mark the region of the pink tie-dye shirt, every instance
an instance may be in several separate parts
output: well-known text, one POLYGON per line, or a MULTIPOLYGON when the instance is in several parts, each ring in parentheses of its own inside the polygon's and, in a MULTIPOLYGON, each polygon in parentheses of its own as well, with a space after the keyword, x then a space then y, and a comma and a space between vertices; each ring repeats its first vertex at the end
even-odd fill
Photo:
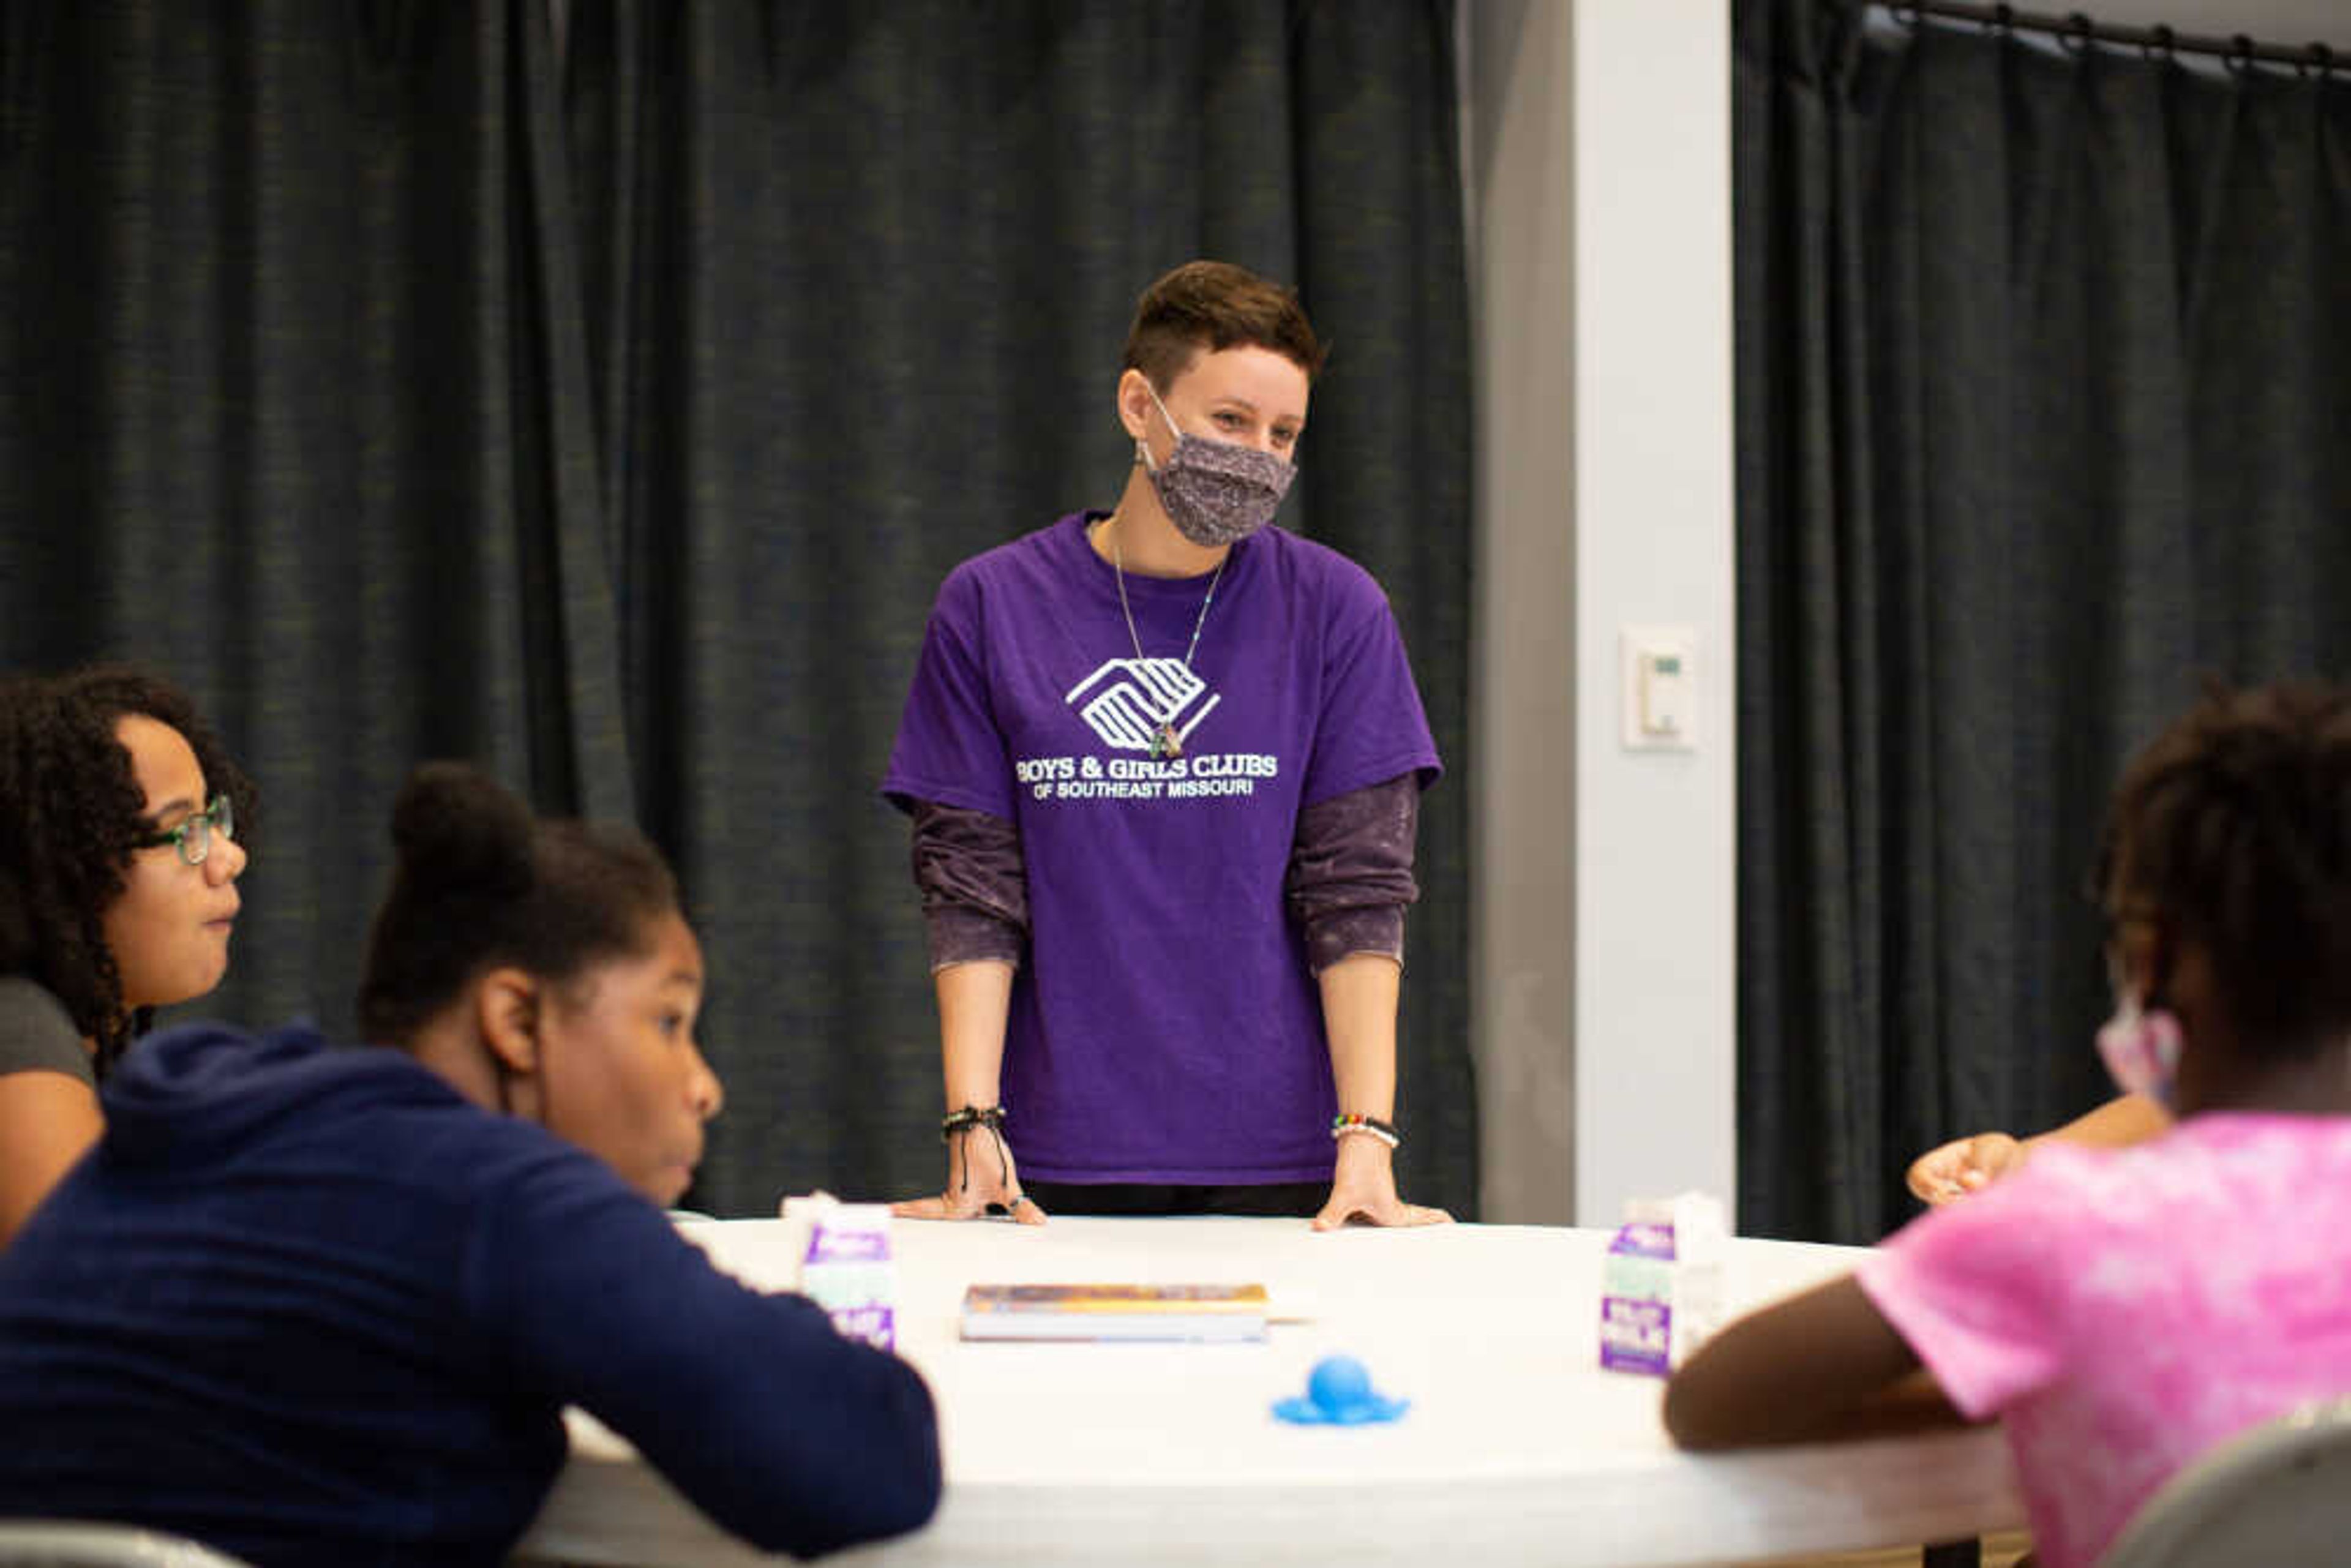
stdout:
POLYGON ((1967 1416, 2002 1416, 2043 1568, 2084 1568, 2094 1562, 2151 1492, 2213 1443, 2308 1398, 2351 1394, 2351 1118, 2211 1113, 2192 1118, 2158 1140, 2123 1150, 2043 1145, 2018 1175, 1954 1206, 1926 1214, 1886 1240, 1858 1269, 1859 1284, 1967 1416))

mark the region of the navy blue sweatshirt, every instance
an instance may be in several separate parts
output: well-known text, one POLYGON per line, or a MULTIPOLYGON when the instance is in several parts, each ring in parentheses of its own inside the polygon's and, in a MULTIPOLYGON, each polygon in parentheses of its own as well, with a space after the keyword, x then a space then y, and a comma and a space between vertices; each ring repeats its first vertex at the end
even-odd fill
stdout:
POLYGON ((0 1257, 0 1512, 115 1520, 175 1530, 257 1563, 496 1563, 528 1527, 565 1457, 561 1406, 580 1404, 619 1432, 715 1521, 763 1548, 806 1555, 919 1527, 935 1510, 941 1482, 933 1401, 918 1375, 898 1358, 842 1339, 804 1298, 756 1293, 720 1273, 661 1214, 597 1158, 528 1123, 476 1109, 432 1071, 390 1049, 334 1048, 302 1028, 256 1038, 200 1025, 153 1036, 130 1053, 105 1087, 106 1134, 0 1257))

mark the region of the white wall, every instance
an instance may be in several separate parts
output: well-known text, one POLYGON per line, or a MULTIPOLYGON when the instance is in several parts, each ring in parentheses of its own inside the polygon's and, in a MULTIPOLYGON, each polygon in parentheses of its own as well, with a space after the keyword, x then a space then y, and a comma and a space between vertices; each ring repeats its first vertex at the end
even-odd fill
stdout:
POLYGON ((1478 1020, 1489 1221, 1614 1224, 1626 1197, 1698 1187, 1734 1201, 1735 925, 1729 0, 1474 0, 1468 21, 1467 114, 1479 410, 1478 1020), (1619 745, 1618 633, 1626 624, 1694 628, 1700 702, 1694 750, 1629 753, 1619 745))
POLYGON ((1554 0, 1476 0, 1467 6, 1465 116, 1477 409, 1478 595, 1473 620, 1477 747, 1472 775, 1476 905, 1473 1034, 1479 1050, 1483 1216, 1487 1221, 1569 1223, 1573 1218, 1573 820, 1575 771, 1573 423, 1571 17, 1554 0))

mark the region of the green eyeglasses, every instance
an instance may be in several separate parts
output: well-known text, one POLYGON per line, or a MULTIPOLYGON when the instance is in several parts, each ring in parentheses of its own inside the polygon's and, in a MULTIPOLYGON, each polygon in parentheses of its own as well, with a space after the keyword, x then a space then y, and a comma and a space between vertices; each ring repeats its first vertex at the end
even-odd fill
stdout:
POLYGON ((191 814, 171 830, 156 830, 133 841, 136 847, 146 848, 172 845, 182 861, 191 866, 202 865, 208 857, 215 831, 224 841, 234 841, 235 830, 232 799, 223 794, 214 797, 206 810, 191 814))

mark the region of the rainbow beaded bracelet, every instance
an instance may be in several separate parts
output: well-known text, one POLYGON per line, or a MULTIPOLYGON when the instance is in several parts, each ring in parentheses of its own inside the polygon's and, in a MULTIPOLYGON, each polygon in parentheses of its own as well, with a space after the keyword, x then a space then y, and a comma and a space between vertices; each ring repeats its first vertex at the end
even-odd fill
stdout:
POLYGON ((1354 1134, 1361 1134, 1375 1137, 1392 1150, 1400 1146, 1401 1134, 1395 1125, 1379 1118, 1363 1114, 1341 1113, 1333 1117, 1331 1125, 1331 1134, 1334 1140, 1354 1134))

